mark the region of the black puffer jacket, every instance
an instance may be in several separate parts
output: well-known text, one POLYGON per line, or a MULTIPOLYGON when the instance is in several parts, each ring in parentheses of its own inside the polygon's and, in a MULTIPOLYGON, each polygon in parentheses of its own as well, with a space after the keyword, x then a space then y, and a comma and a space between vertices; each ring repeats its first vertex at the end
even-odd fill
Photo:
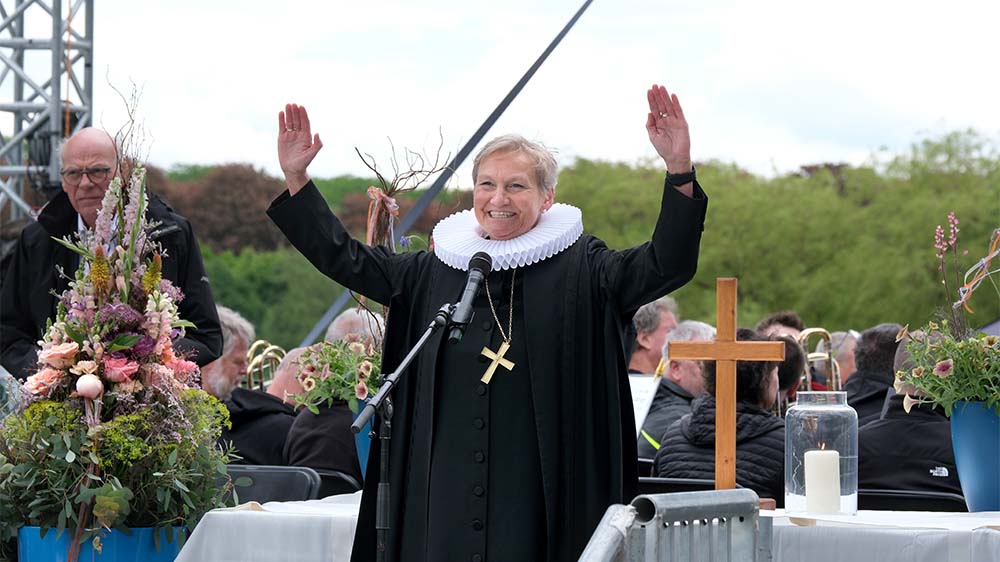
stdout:
POLYGON ((665 431, 676 421, 685 415, 691 412, 691 404, 693 396, 677 384, 664 378, 659 384, 638 438, 638 457, 652 459, 658 450, 648 439, 652 439, 661 442, 665 431))
MULTIPOLYGON (((743 402, 737 402, 736 460, 736 478, 739 485, 753 490, 761 497, 774 498, 780 508, 783 504, 785 421, 759 406, 743 402)), ((671 425, 661 442, 661 447, 655 458, 655 474, 660 477, 714 479, 715 416, 716 412, 714 396, 704 396, 695 399, 692 404, 692 412, 671 425)))
POLYGON ((850 376, 844 385, 844 389, 847 393, 847 403, 857 411, 859 428, 870 422, 880 419, 888 393, 894 382, 894 374, 860 370, 850 376))

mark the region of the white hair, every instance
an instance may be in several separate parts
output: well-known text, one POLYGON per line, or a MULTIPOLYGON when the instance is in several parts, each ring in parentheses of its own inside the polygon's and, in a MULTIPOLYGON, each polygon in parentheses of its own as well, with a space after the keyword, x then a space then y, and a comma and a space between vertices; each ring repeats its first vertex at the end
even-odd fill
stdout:
POLYGON ((343 312, 334 319, 329 326, 324 337, 324 341, 332 343, 344 340, 349 335, 358 336, 362 339, 371 339, 376 347, 380 347, 384 328, 384 319, 379 313, 370 313, 366 311, 360 311, 356 308, 352 308, 343 312))
POLYGON ((223 339, 223 349, 222 356, 228 354, 234 347, 237 339, 242 339, 248 347, 255 341, 255 330, 252 324, 236 311, 221 305, 217 305, 217 311, 220 323, 223 339))
POLYGON ((663 361, 669 360, 669 346, 671 341, 714 341, 716 334, 716 329, 712 326, 704 322, 689 320, 681 322, 672 330, 667 334, 662 353, 663 361))

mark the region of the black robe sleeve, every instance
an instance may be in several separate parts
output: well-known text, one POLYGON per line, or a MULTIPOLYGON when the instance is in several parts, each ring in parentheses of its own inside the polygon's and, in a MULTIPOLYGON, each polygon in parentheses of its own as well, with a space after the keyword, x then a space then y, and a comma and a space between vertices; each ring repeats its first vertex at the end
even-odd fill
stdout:
POLYGON ((620 251, 612 251, 603 246, 606 255, 601 259, 593 259, 601 286, 605 288, 616 307, 624 316, 631 318, 639 307, 682 286, 693 278, 696 271, 701 234, 707 209, 707 197, 696 180, 692 197, 688 197, 664 182, 660 213, 650 242, 620 251))
POLYGON ((394 287, 399 276, 399 264, 413 254, 395 255, 386 247, 371 247, 354 239, 332 212, 312 181, 293 197, 286 191, 274 200, 267 211, 268 215, 297 250, 311 262, 320 272, 348 288, 384 305, 389 303, 394 294, 394 287))

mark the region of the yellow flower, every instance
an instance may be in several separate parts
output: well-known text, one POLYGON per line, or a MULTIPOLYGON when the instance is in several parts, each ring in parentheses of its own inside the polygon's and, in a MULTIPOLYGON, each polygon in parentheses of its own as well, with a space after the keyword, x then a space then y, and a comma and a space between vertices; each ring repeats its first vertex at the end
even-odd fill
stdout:
POLYGON ((95 250, 95 256, 90 268, 90 278, 95 294, 99 299, 103 299, 110 291, 112 287, 112 283, 109 263, 104 253, 103 247, 99 246, 95 250))
POLYGON ((151 262, 144 273, 141 280, 143 290, 147 295, 150 294, 159 287, 162 276, 162 258, 158 252, 154 254, 151 262))
POLYGON ((373 368, 372 362, 365 360, 359 366, 359 379, 364 379, 370 376, 373 368))
POLYGON ((348 348, 353 354, 361 355, 365 353, 365 348, 363 344, 359 342, 353 342, 349 344, 348 348))
POLYGON ((924 369, 922 366, 919 366, 912 369, 911 374, 914 378, 918 378, 922 376, 924 369))
POLYGON ((306 377, 302 382, 303 389, 307 392, 311 391, 315 388, 316 384, 315 379, 311 377, 306 377))

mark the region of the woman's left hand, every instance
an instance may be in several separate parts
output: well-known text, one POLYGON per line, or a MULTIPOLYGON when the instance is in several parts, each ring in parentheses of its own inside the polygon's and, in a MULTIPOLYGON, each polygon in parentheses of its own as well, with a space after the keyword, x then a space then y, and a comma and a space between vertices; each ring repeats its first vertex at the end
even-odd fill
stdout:
POLYGON ((647 92, 649 111, 647 118, 646 127, 649 138, 656 151, 664 161, 670 173, 687 173, 692 169, 690 137, 687 122, 678 98, 675 94, 669 94, 664 86, 654 84, 647 92))

